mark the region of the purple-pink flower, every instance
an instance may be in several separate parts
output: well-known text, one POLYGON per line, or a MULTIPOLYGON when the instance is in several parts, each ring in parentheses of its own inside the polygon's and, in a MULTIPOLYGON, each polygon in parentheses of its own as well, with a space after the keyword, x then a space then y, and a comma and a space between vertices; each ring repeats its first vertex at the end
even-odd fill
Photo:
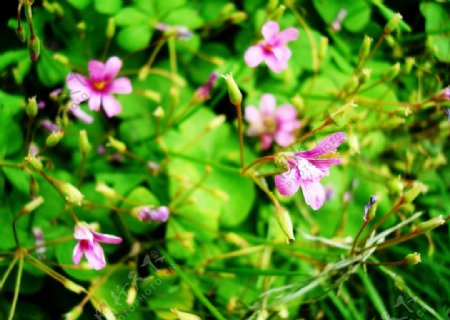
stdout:
POLYGON ((90 226, 85 223, 78 223, 75 229, 74 237, 78 242, 74 249, 73 254, 73 260, 75 264, 79 264, 84 253, 89 264, 96 270, 102 269, 106 264, 104 253, 102 248, 99 243, 118 244, 122 242, 122 238, 116 236, 105 234, 98 233, 93 230, 90 226))
POLYGON ((273 140, 280 146, 285 147, 292 143, 295 139, 294 132, 300 127, 300 123, 297 119, 297 110, 292 105, 284 104, 277 109, 275 97, 270 94, 263 94, 260 99, 260 108, 253 106, 247 106, 245 109, 245 118, 249 124, 247 131, 247 135, 252 136, 260 136, 262 147, 264 150, 269 148, 272 144, 273 140))
POLYGON ((204 101, 208 99, 209 99, 210 93, 212 90, 216 82, 219 75, 217 72, 213 72, 208 79, 208 81, 197 89, 195 93, 195 97, 200 101, 204 101))
POLYGON ((111 94, 127 94, 132 92, 132 88, 130 80, 126 77, 122 77, 115 79, 122 66, 122 61, 117 57, 112 57, 107 60, 105 64, 96 60, 92 60, 88 62, 89 79, 80 74, 74 73, 69 73, 66 80, 67 85, 70 91, 71 98, 74 103, 78 105, 84 101, 88 100, 89 109, 96 111, 100 110, 101 104, 105 112, 108 117, 113 117, 121 112, 122 108, 120 102, 111 94))
POLYGON ((140 219, 144 221, 149 221, 147 220, 165 222, 168 220, 170 212, 169 213, 169 208, 165 206, 162 206, 152 209, 146 206, 141 208, 140 209, 137 213, 140 219))
POLYGON ((281 195, 289 196, 297 192, 301 187, 306 203, 311 206, 314 210, 318 210, 324 203, 326 198, 324 187, 320 184, 320 180, 324 177, 329 175, 329 170, 330 166, 340 164, 342 160, 341 158, 324 158, 321 156, 337 149, 342 142, 346 140, 346 135, 342 132, 337 132, 325 138, 318 143, 316 147, 310 150, 288 154, 286 158, 289 170, 275 177, 275 184, 281 195))
POLYGON ((264 40, 255 45, 250 47, 245 53, 244 57, 246 64, 250 67, 255 67, 264 61, 271 70, 278 73, 287 68, 289 60, 291 56, 291 51, 286 45, 288 42, 296 40, 298 36, 298 30, 292 27, 284 30, 280 32, 278 22, 270 21, 263 25, 262 29, 262 33, 264 40))

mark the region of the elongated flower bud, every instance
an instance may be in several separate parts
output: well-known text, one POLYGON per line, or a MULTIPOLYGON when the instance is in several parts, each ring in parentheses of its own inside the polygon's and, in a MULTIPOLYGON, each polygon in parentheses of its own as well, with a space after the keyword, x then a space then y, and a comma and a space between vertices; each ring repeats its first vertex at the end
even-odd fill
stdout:
POLYGON ((86 130, 81 130, 79 133, 79 145, 80 151, 84 154, 85 154, 89 153, 92 149, 92 147, 89 142, 86 130))
POLYGON ((406 257, 405 255, 405 261, 406 261, 408 265, 415 265, 421 262, 421 260, 420 253, 415 252, 410 254, 409 253, 406 257))
POLYGON ((41 205, 44 201, 43 197, 42 196, 38 196, 24 206, 23 211, 24 212, 28 213, 33 211, 41 205))
POLYGON ((64 319, 67 320, 78 320, 81 315, 83 311, 83 309, 82 307, 78 305, 72 309, 67 313, 64 315, 64 319))
POLYGON ((364 210, 363 220, 366 222, 371 220, 375 217, 376 213, 378 197, 376 195, 372 195, 374 196, 371 196, 369 202, 365 205, 364 210))
POLYGON ((110 39, 114 36, 115 32, 115 21, 114 17, 110 17, 108 20, 106 31, 106 36, 109 40, 110 39))
POLYGON ((34 118, 37 115, 38 111, 38 105, 36 100, 36 96, 32 96, 34 97, 29 98, 25 110, 27 114, 30 118, 34 118))
POLYGON ((399 62, 397 62, 397 63, 390 67, 387 71, 382 78, 382 81, 388 81, 394 78, 398 75, 401 68, 401 66, 399 62))
POLYGON ((63 182, 58 182, 57 185, 58 185, 61 192, 64 196, 67 202, 68 202, 74 205, 81 206, 84 196, 76 187, 69 183, 63 182))
POLYGON ((57 145, 60 141, 64 135, 64 132, 60 130, 56 131, 54 131, 50 133, 46 140, 46 146, 49 147, 53 147, 57 145))
POLYGON ((280 207, 276 207, 276 217, 281 229, 283 232, 287 237, 288 242, 291 241, 295 240, 295 239, 293 231, 293 227, 291 219, 289 214, 287 210, 282 207, 278 206, 280 207))
POLYGON ((421 223, 416 226, 415 229, 422 233, 424 233, 436 228, 444 224, 445 222, 445 220, 442 215, 440 215, 427 221, 421 223))
POLYGON ((371 45, 373 41, 374 40, 370 37, 366 35, 365 36, 363 42, 360 48, 359 55, 359 59, 362 60, 368 57, 369 53, 370 53, 371 45))
POLYGON ((17 36, 21 42, 25 42, 26 38, 24 28, 23 30, 22 26, 18 26, 18 28, 16 30, 16 34, 17 36))
POLYGON ((183 312, 179 311, 178 309, 174 308, 175 309, 171 309, 171 312, 175 314, 179 320, 201 320, 201 318, 194 314, 183 312))
POLYGON ((412 188, 405 192, 404 197, 405 201, 408 203, 410 203, 414 201, 420 193, 425 192, 428 190, 427 186, 419 182, 415 182, 412 187, 412 188))
POLYGON ((121 153, 125 153, 127 150, 126 144, 110 136, 108 137, 109 143, 108 141, 107 146, 109 146, 116 150, 117 152, 121 153))
POLYGON ((233 105, 237 107, 241 105, 242 101, 242 94, 239 89, 232 75, 230 74, 226 74, 228 75, 222 75, 222 76, 226 81, 230 100, 233 105))
POLYGON ((35 35, 31 35, 29 41, 28 46, 30 54, 31 59, 34 63, 35 62, 38 60, 40 53, 40 42, 39 38, 35 35))
POLYGON ((29 153, 24 159, 27 164, 33 169, 37 171, 41 171, 43 168, 43 166, 40 158, 31 153, 29 153))
POLYGON ((388 32, 391 32, 395 30, 398 26, 399 25, 403 18, 401 14, 400 13, 396 13, 388 22, 385 28, 388 32))
POLYGON ((96 186, 95 191, 103 195, 105 198, 110 199, 114 199, 118 197, 119 195, 116 191, 104 183, 103 182, 99 182, 96 186))

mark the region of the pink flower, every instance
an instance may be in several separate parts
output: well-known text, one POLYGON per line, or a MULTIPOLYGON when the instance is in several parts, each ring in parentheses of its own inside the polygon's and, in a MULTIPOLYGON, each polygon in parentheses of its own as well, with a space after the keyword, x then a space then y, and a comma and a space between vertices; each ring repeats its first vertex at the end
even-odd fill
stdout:
POLYGON ((208 80, 205 84, 201 86, 196 90, 195 95, 199 101, 204 101, 208 99, 209 99, 210 93, 212 90, 217 80, 219 74, 217 72, 213 72, 208 79, 208 80))
POLYGON ((90 226, 85 223, 80 223, 75 227, 74 237, 78 242, 74 249, 73 255, 73 259, 74 263, 78 265, 84 253, 88 262, 92 267, 96 270, 102 269, 106 264, 104 253, 102 248, 98 242, 114 244, 118 244, 122 242, 122 238, 116 236, 98 233, 92 230, 90 226))
POLYGON ((169 213, 169 208, 165 206, 162 206, 152 209, 149 207, 142 207, 137 213, 140 219, 144 221, 149 221, 147 220, 165 222, 168 220, 170 212, 169 213))
POLYGON ((265 39, 256 45, 250 47, 245 53, 244 57, 246 64, 250 67, 255 67, 264 61, 271 70, 278 73, 287 68, 289 60, 291 56, 291 51, 286 45, 288 42, 296 40, 298 36, 298 30, 292 27, 280 32, 278 23, 273 21, 268 21, 262 28, 262 34, 265 39))
POLYGON ((310 150, 288 154, 287 161, 288 171, 275 177, 275 185, 281 194, 287 196, 294 194, 301 188, 306 202, 309 205, 316 211, 325 203, 326 195, 324 188, 320 183, 321 178, 329 175, 329 169, 331 165, 336 165, 341 163, 341 158, 323 158, 321 156, 337 149, 340 144, 347 139, 344 132, 337 132, 327 137, 318 143, 316 147, 310 150))
POLYGON ((249 123, 249 127, 247 130, 247 135, 252 136, 259 136, 261 140, 262 148, 267 150, 271 145, 274 139, 279 146, 286 147, 295 140, 294 131, 300 127, 300 122, 296 119, 297 115, 297 111, 292 105, 286 104, 281 105, 277 110, 275 98, 272 94, 265 94, 261 96, 259 109, 254 106, 247 106, 245 109, 245 118, 249 123))
POLYGON ((87 78, 80 74, 74 73, 69 73, 66 80, 67 85, 70 91, 71 98, 74 103, 78 105, 83 101, 88 100, 89 109, 96 111, 100 110, 101 104, 105 112, 108 117, 112 117, 120 113, 122 109, 121 104, 111 95, 115 93, 120 94, 126 94, 131 93, 132 89, 131 83, 128 78, 122 77, 115 79, 122 66, 122 61, 117 57, 112 57, 107 60, 105 64, 96 60, 90 60, 88 66, 90 79, 87 78))

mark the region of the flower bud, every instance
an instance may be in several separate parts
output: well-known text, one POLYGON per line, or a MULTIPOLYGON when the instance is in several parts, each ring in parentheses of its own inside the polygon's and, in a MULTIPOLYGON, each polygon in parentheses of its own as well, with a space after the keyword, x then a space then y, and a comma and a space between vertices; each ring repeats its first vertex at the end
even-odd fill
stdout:
POLYGON ((64 319, 67 320, 78 320, 81 315, 83 311, 83 308, 79 305, 78 305, 64 315, 64 319))
POLYGON ((248 17, 247 13, 242 11, 238 11, 240 12, 236 12, 230 15, 229 20, 230 18, 231 23, 235 24, 239 24, 247 19, 248 17))
POLYGON ((428 187, 420 182, 414 182, 413 186, 407 191, 404 195, 405 202, 410 203, 414 201, 420 193, 428 191, 428 187))
POLYGON ((348 135, 348 142, 350 149, 350 153, 353 154, 359 154, 360 152, 358 137, 356 134, 351 133, 351 134, 348 135))
POLYGON ((402 71, 406 74, 409 74, 411 71, 415 63, 415 58, 413 57, 407 57, 405 60, 404 71, 402 71))
POLYGON ((194 314, 178 311, 178 309, 174 308, 170 310, 172 311, 170 312, 174 313, 177 317, 177 319, 182 320, 200 320, 202 319, 198 316, 194 314))
POLYGON ((64 132, 62 130, 58 130, 50 133, 46 140, 46 146, 49 147, 53 147, 57 145, 63 137, 64 136, 64 132))
POLYGON ((399 62, 397 62, 397 63, 390 67, 384 75, 383 74, 382 80, 383 82, 391 80, 397 76, 401 68, 401 66, 399 62))
POLYGON ((32 61, 35 62, 37 61, 40 54, 40 41, 38 37, 34 35, 31 35, 29 39, 28 48, 29 48, 30 56, 32 61))
POLYGON ((415 252, 410 254, 409 254, 404 258, 408 265, 415 265, 421 262, 421 260, 420 253, 415 252))
POLYGON ((275 153, 275 157, 274 162, 276 166, 284 171, 288 171, 290 168, 289 163, 289 159, 293 157, 293 153, 291 152, 280 152, 276 154, 275 153))
POLYGON ((266 9, 268 13, 270 13, 278 7, 279 1, 277 0, 269 0, 267 5, 267 9, 266 9))
POLYGON ((17 36, 21 42, 25 42, 26 37, 25 36, 25 32, 23 28, 21 27, 23 26, 18 26, 18 27, 15 31, 17 36))
POLYGON ((84 196, 76 187, 69 183, 63 182, 58 182, 57 185, 58 185, 61 192, 64 196, 67 202, 74 205, 81 206, 84 196))
POLYGON ((374 196, 371 196, 369 202, 365 205, 364 210, 363 220, 366 222, 370 221, 371 220, 375 217, 376 213, 378 197, 376 195, 372 195, 374 196))
POLYGON ((32 96, 34 97, 29 98, 25 110, 27 114, 30 118, 34 118, 37 115, 38 111, 38 105, 36 100, 36 96, 32 96))
POLYGON ((165 114, 164 109, 160 106, 158 106, 153 113, 153 116, 158 119, 162 119, 163 118, 165 114))
POLYGON ((138 79, 140 80, 144 80, 146 79, 148 75, 150 70, 148 66, 144 65, 146 66, 144 66, 140 69, 139 70, 138 75, 138 79))
POLYGON ((220 115, 216 117, 211 121, 207 124, 206 129, 206 130, 211 131, 213 130, 222 124, 226 121, 226 119, 225 115, 220 115))
POLYGON ((318 57, 320 61, 322 61, 326 55, 328 48, 329 40, 327 37, 321 36, 320 39, 318 54, 318 57))
POLYGON ((222 75, 222 77, 226 80, 229 96, 229 98, 232 104, 237 107, 241 106, 242 100, 242 95, 232 75, 230 74, 222 75))
POLYGON ((395 30, 398 26, 402 20, 403 18, 401 14, 400 13, 396 13, 388 22, 385 28, 385 29, 387 32, 391 32, 395 30))
POLYGON ((132 214, 140 220, 143 221, 155 221, 166 222, 168 219, 170 214, 169 209, 168 207, 164 206, 160 206, 156 208, 152 209, 148 206, 141 206, 132 209, 132 214))
POLYGON ((86 130, 81 130, 79 133, 79 146, 81 153, 85 154, 89 153, 92 149, 92 147, 89 142, 86 130))
POLYGON ((115 21, 114 17, 110 17, 108 20, 106 30, 106 38, 110 39, 113 38, 113 37, 115 33, 115 21))
POLYGON ((288 242, 291 241, 295 240, 294 234, 293 231, 293 227, 291 219, 289 214, 287 210, 280 206, 278 206, 275 213, 278 223, 280 227, 283 232, 287 237, 288 242))
POLYGON ((442 225, 446 222, 442 215, 440 215, 427 221, 420 223, 413 229, 419 231, 420 233, 424 233, 436 228, 442 225))
POLYGON ((235 10, 235 6, 234 3, 227 3, 221 10, 220 15, 223 17, 227 17, 235 10))
POLYGON ((44 200, 42 196, 38 196, 31 201, 26 204, 23 209, 23 212, 28 213, 32 212, 33 211, 41 205, 44 201, 44 200))
POLYGON ((43 168, 42 162, 41 162, 40 158, 36 156, 31 153, 29 153, 24 159, 27 164, 33 169, 37 171, 41 171, 43 168))
POLYGON ((157 103, 160 103, 161 101, 161 95, 160 93, 156 91, 150 90, 146 89, 148 90, 143 90, 142 93, 143 97, 144 97, 153 101, 157 103))
POLYGON ((95 191, 101 194, 106 198, 109 199, 113 199, 117 198, 118 194, 116 191, 104 183, 103 182, 99 182, 96 186, 95 191))
MULTIPOLYGON (((53 58, 60 63, 66 66, 67 66, 71 63, 70 62, 68 57, 64 55, 59 53, 55 53, 54 55, 53 53, 53 58)), ((52 97, 53 90, 52 93, 49 95, 52 97)), ((56 88, 54 91, 57 90, 56 88)))
POLYGON ((345 118, 349 112, 353 110, 353 109, 358 106, 352 100, 351 102, 344 104, 346 105, 336 107, 329 110, 328 112, 330 117, 337 125, 342 126, 346 123, 345 118))
POLYGON ((133 285, 131 285, 128 290, 127 299, 126 298, 126 303, 131 306, 132 305, 133 305, 136 300, 137 290, 136 292, 136 287, 133 285))
POLYGON ((228 242, 240 247, 244 248, 249 246, 249 243, 243 238, 239 235, 233 232, 227 232, 225 235, 225 240, 228 242))
POLYGON ((371 69, 368 68, 364 68, 359 75, 359 84, 362 85, 366 83, 370 80, 371 74, 371 69))
POLYGON ((371 45, 373 41, 373 39, 372 38, 366 35, 365 36, 363 42, 360 48, 359 55, 359 60, 362 60, 368 57, 369 53, 370 53, 371 45))
POLYGON ((127 149, 126 145, 122 142, 113 138, 114 137, 109 136, 108 138, 109 142, 106 145, 111 147, 117 151, 117 152, 121 153, 125 153, 127 150, 127 149))
POLYGON ((271 15, 269 19, 272 20, 277 21, 281 18, 284 13, 286 9, 286 6, 282 5, 279 5, 277 9, 275 10, 274 11, 272 15, 271 15))
POLYGON ((404 184, 400 178, 398 176, 397 178, 393 178, 388 180, 388 186, 389 190, 395 194, 400 194, 402 193, 404 188, 404 184))

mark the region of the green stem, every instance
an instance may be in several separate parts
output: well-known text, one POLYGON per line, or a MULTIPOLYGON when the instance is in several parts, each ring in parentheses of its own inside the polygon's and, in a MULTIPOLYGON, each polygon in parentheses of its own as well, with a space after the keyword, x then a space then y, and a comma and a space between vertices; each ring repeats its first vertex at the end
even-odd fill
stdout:
POLYGON ((16 282, 14 291, 14 295, 9 315, 8 320, 13 320, 18 299, 20 288, 22 274, 23 270, 23 266, 24 258, 21 252, 21 255, 19 259, 19 264, 17 272, 16 282))
POLYGON ((244 141, 242 123, 242 108, 240 104, 237 106, 236 107, 237 111, 238 127, 239 138, 240 156, 240 162, 241 170, 243 169, 245 165, 244 154, 244 141))
POLYGON ((0 289, 2 289, 4 284, 6 281, 10 273, 17 262, 17 261, 19 257, 17 256, 15 256, 15 257, 11 263, 8 267, 2 278, 0 282, 0 289))
POLYGON ((209 300, 198 287, 191 279, 188 274, 185 273, 175 261, 167 252, 160 248, 158 249, 166 259, 169 264, 174 268, 176 272, 180 277, 191 289, 193 293, 197 298, 211 313, 215 318, 221 320, 225 320, 225 318, 220 312, 209 300))

